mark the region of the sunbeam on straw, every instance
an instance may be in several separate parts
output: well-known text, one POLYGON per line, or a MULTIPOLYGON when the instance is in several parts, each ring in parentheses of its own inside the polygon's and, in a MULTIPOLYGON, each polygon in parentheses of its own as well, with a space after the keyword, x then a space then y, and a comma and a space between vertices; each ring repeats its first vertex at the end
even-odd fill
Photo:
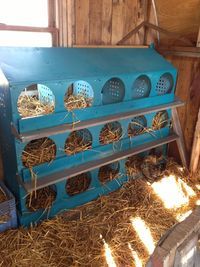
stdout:
POLYGON ((128 246, 131 252, 132 256, 134 260, 135 266, 138 267, 143 267, 142 261, 140 259, 136 251, 134 251, 130 243, 128 243, 128 246))
POLYGON ((103 238, 101 234, 100 237, 102 240, 104 244, 104 248, 106 261, 109 267, 117 267, 117 266, 112 255, 112 253, 111 249, 104 239, 103 238))
POLYGON ((144 221, 139 217, 134 217, 136 218, 131 218, 131 222, 133 227, 137 234, 140 239, 145 246, 150 256, 150 254, 154 251, 155 247, 154 241, 152 236, 150 230, 144 221))
POLYGON ((178 208, 189 203, 189 198, 194 196, 196 195, 192 188, 179 178, 177 178, 173 175, 169 175, 171 176, 166 176, 161 180, 157 182, 155 182, 151 185, 156 194, 160 197, 164 204, 164 205, 167 209, 178 208))

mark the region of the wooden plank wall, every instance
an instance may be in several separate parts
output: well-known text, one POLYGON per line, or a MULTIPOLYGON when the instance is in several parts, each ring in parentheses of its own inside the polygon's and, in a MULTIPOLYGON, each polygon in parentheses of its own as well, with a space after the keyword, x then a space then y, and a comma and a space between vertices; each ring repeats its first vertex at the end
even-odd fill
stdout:
MULTIPOLYGON (((75 0, 75 45, 104 45, 115 44, 126 34, 141 22, 144 18, 144 14, 145 0, 81 0, 75 0)), ((140 35, 136 35, 129 39, 125 44, 139 44, 142 37, 142 32, 140 35)))
MULTIPOLYGON (((190 158, 193 140, 196 123, 198 115, 198 111, 200 106, 200 58, 195 58, 175 56, 169 56, 165 57, 178 69, 178 78, 176 90, 176 95, 182 99, 185 103, 185 106, 178 109, 178 112, 183 132, 187 151, 189 158, 190 158)), ((171 156, 178 157, 177 149, 174 149, 174 146, 171 146, 169 151, 171 156)))

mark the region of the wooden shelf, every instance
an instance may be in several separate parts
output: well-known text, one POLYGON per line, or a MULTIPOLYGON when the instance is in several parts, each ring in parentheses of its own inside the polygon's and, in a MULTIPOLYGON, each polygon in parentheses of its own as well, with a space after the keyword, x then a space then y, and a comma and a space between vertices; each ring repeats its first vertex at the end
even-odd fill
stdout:
POLYGON ((22 184, 26 191, 29 193, 35 190, 57 183, 70 178, 74 176, 78 175, 84 172, 87 172, 105 165, 108 164, 124 159, 131 156, 151 149, 171 142, 175 141, 179 139, 178 135, 174 133, 172 133, 167 137, 140 145, 139 146, 115 153, 112 155, 106 157, 91 161, 89 163, 81 164, 80 165, 51 174, 47 176, 41 177, 41 178, 37 180, 37 182, 36 187, 34 183, 35 182, 27 182, 22 184))
POLYGON ((28 142, 34 139, 46 137, 57 134, 61 134, 67 132, 78 130, 95 126, 107 123, 118 120, 128 119, 133 117, 160 111, 162 110, 174 108, 179 107, 184 105, 184 102, 177 98, 174 98, 176 99, 172 102, 166 104, 158 105, 153 106, 148 108, 138 109, 137 110, 120 113, 113 115, 105 116, 98 118, 92 119, 85 121, 81 121, 81 122, 74 125, 72 124, 63 124, 61 125, 34 131, 26 132, 28 133, 19 134, 13 124, 12 126, 11 124, 12 132, 17 139, 24 143, 24 142, 28 142))

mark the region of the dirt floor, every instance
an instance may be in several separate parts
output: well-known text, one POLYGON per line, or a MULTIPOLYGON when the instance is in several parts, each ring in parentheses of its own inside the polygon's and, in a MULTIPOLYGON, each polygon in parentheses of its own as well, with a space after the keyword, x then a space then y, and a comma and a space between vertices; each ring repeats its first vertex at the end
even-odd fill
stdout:
POLYGON ((199 201, 200 197, 200 177, 192 177, 182 168, 176 164, 169 161, 166 169, 159 181, 151 183, 144 179, 131 180, 119 190, 107 196, 104 196, 82 207, 59 216, 52 220, 46 221, 37 227, 28 230, 22 229, 10 230, 4 233, 0 234, 0 266, 4 267, 14 266, 19 267, 44 267, 93 266, 97 267, 109 266, 113 267, 118 266, 122 267, 131 266, 140 267, 144 265, 159 240, 166 231, 172 226, 182 220, 194 209, 196 205, 200 205, 199 201))

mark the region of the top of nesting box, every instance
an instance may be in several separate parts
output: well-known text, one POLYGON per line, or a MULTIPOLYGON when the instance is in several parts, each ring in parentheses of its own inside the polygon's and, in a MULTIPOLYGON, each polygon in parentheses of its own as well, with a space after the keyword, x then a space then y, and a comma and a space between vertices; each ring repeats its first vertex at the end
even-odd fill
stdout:
POLYGON ((74 79, 79 79, 89 77, 116 76, 121 74, 140 73, 159 71, 169 71, 175 68, 152 48, 83 48, 30 48, 8 47, 0 47, 0 66, 10 84, 39 82, 44 81, 50 81, 74 79))

